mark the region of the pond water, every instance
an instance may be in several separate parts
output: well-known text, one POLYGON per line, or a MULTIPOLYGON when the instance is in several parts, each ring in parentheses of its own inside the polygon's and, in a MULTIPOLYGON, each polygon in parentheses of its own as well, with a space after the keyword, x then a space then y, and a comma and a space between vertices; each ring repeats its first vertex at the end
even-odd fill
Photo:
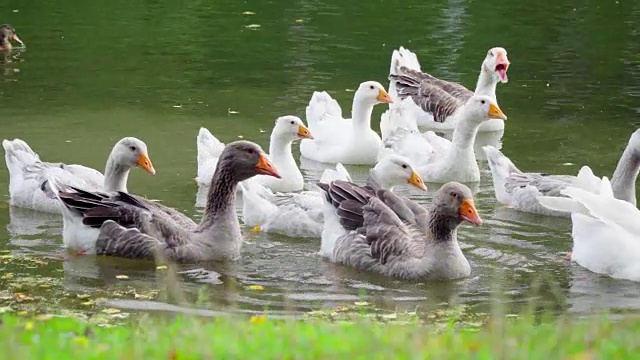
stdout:
MULTIPOLYGON (((113 143, 127 135, 145 140, 158 174, 152 176, 133 170, 128 190, 156 199, 196 217, 202 212, 195 206, 196 134, 203 125, 225 143, 242 136, 268 147, 269 131, 276 117, 290 113, 304 118, 304 110, 314 90, 328 90, 348 114, 353 90, 361 81, 376 80, 386 85, 391 51, 401 45, 417 52, 424 71, 474 87, 481 61, 490 47, 503 46, 510 52, 509 83, 498 85, 499 104, 508 116, 501 149, 523 170, 574 175, 583 164, 589 164, 598 175, 610 175, 630 135, 640 122, 640 2, 615 2, 603 7, 578 1, 557 0, 552 8, 531 2, 443 0, 425 2, 416 0, 363 2, 286 0, 225 3, 146 1, 113 4, 68 0, 62 2, 16 3, 3 2, 4 21, 13 24, 28 48, 14 52, 0 67, 1 137, 25 139, 45 160, 84 164, 101 170, 113 143)), ((201 307, 218 311, 260 311, 267 307, 275 312, 298 313, 353 303, 362 298, 380 308, 428 311, 462 303, 481 313, 497 300, 512 312, 531 302, 555 311, 585 314, 598 310, 640 311, 640 284, 596 275, 564 260, 571 247, 570 220, 524 214, 504 208, 495 200, 488 165, 481 161, 482 179, 476 193, 476 205, 486 224, 478 228, 463 225, 459 231, 464 251, 472 265, 472 277, 458 282, 409 283, 361 273, 325 262, 316 254, 320 240, 289 238, 248 231, 242 259, 234 263, 183 265, 176 270, 181 291, 173 289, 173 277, 146 262, 89 256, 72 258, 62 255, 61 218, 8 206, 8 173, 0 166, 0 188, 6 201, 0 204, 0 222, 7 230, 0 233, 0 301, 17 310, 86 313, 102 311, 95 298, 174 302, 176 296, 199 301, 201 307), (265 290, 255 291, 251 285, 262 285, 265 290)), ((303 160, 301 166, 308 182, 317 180, 321 169, 303 160)), ((423 203, 429 203, 435 186, 426 195, 407 189, 400 191, 423 203)), ((368 168, 349 166, 356 181, 364 180, 368 168)), ((374 111, 375 127, 385 106, 380 104, 374 111)), ((129 306, 154 308, 160 305, 130 302, 129 306)))

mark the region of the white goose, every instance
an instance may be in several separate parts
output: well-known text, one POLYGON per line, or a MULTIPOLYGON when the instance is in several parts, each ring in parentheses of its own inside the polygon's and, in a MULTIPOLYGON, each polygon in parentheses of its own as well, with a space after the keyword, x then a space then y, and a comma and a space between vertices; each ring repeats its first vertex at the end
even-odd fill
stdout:
MULTIPOLYGON (((280 117, 276 121, 270 137, 269 152, 268 156, 279 171, 281 178, 276 178, 271 176, 259 175, 246 180, 256 182, 274 191, 297 191, 302 190, 304 185, 303 176, 298 167, 292 153, 292 142, 298 139, 313 139, 312 135, 299 117, 289 115, 280 117)), ((197 159, 198 165, 196 181, 201 186, 208 186, 216 166, 224 145, 205 128, 201 128, 197 138, 197 159)))
MULTIPOLYGON (((272 193, 263 187, 253 185, 242 185, 243 195, 243 220, 246 225, 255 226, 254 230, 264 232, 277 233, 294 237, 314 237, 319 238, 322 232, 323 220, 323 197, 320 191, 307 191, 300 193, 272 193)), ((371 169, 365 187, 377 190, 382 189, 393 191, 393 187, 408 184, 425 191, 427 189, 419 175, 415 172, 413 167, 407 158, 394 154, 383 154, 377 164, 371 169)), ((326 170, 319 182, 326 184, 336 180, 351 181, 349 174, 339 163, 337 170, 326 170)))
MULTIPOLYGON (((504 205, 520 211, 553 216, 569 216, 569 212, 557 212, 540 205, 537 199, 541 196, 562 196, 561 191, 570 186, 578 187, 596 193, 601 186, 600 181, 592 172, 590 168, 586 166, 581 169, 578 176, 566 175, 552 175, 537 173, 526 173, 518 169, 509 158, 493 146, 486 146, 482 148, 486 155, 493 178, 495 195, 497 200, 504 205)), ((640 171, 640 128, 631 135, 626 147, 621 156, 611 179, 614 194, 617 199, 623 200, 635 205, 636 201, 635 183, 640 171)))
MULTIPOLYGON (((449 130, 454 129, 459 117, 455 116, 456 111, 473 95, 484 95, 489 97, 492 101, 497 103, 496 96, 496 87, 498 82, 506 83, 508 81, 507 70, 510 65, 505 48, 495 47, 489 50, 482 64, 476 87, 473 92, 460 84, 439 79, 427 73, 422 72, 416 54, 400 46, 400 50, 393 51, 390 69, 390 81, 389 91, 394 100, 398 99, 412 98, 417 106, 421 111, 418 121, 418 126, 440 130, 449 130)), ((480 127, 480 131, 497 131, 504 128, 504 122, 498 121, 487 121, 480 127)))
POLYGON ((352 119, 343 119, 341 108, 333 98, 326 92, 314 92, 310 102, 306 109, 307 123, 316 140, 302 140, 300 147, 302 156, 323 163, 339 163, 355 165, 372 165, 376 163, 378 153, 382 146, 380 136, 371 129, 371 114, 375 105, 381 103, 392 103, 391 98, 380 83, 373 81, 361 83, 354 95, 352 110, 352 119))
POLYGON ((134 137, 125 137, 116 143, 107 160, 104 175, 98 171, 81 165, 43 162, 27 143, 20 139, 8 140, 3 140, 3 145, 5 152, 5 158, 10 178, 9 183, 10 203, 15 206, 51 213, 61 213, 60 203, 46 192, 46 180, 51 177, 55 178, 66 185, 83 188, 92 191, 120 191, 127 192, 127 183, 129 172, 133 167, 140 167, 151 174, 155 174, 155 170, 148 155, 146 143, 134 137))
POLYGON ((614 278, 640 281, 640 211, 632 204, 627 201, 616 199, 610 182, 603 176, 598 194, 572 186, 560 191, 565 197, 558 197, 542 196, 537 199, 544 206, 556 212, 571 212, 572 226, 573 247, 571 255, 572 259, 581 266, 593 272, 608 275, 614 278))
POLYGON ((487 96, 481 95, 474 95, 461 107, 456 110, 455 116, 459 117, 453 135, 452 141, 447 140, 430 131, 423 134, 413 132, 400 128, 386 139, 385 146, 399 154, 408 157, 417 167, 419 173, 425 182, 442 183, 454 181, 466 183, 479 182, 480 174, 474 151, 474 144, 477 132, 482 123, 492 119, 507 120, 506 116, 494 101, 487 96))

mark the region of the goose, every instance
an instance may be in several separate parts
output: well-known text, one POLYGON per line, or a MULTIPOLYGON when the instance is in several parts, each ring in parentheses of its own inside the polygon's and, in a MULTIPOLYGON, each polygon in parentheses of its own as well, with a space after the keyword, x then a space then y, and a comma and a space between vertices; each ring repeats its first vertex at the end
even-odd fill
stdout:
POLYGON ((149 157, 146 144, 142 140, 132 137, 125 137, 115 144, 106 162, 104 175, 94 169, 77 164, 51 163, 41 161, 39 155, 22 139, 3 140, 3 147, 5 151, 5 159, 9 174, 9 192, 11 205, 45 212, 60 214, 62 210, 57 200, 46 192, 48 178, 54 177, 64 184, 93 191, 104 191, 108 192, 117 191, 127 192, 127 181, 130 170, 134 167, 140 167, 152 175, 156 172, 149 157))
POLYGON ((373 81, 368 81, 360 84, 354 95, 352 107, 352 119, 343 119, 342 110, 335 100, 327 92, 314 92, 306 111, 307 124, 314 136, 315 140, 302 140, 300 146, 301 156, 322 163, 341 163, 347 165, 375 165, 378 153, 382 146, 381 138, 371 127, 371 114, 375 105, 381 103, 392 103, 391 98, 380 83, 373 81))
MULTIPOLYGON (((243 193, 243 219, 246 225, 253 226, 255 231, 281 234, 294 237, 320 238, 322 232, 323 216, 322 210, 323 202, 323 195, 318 191, 306 191, 302 193, 273 193, 261 187, 241 185, 243 193)), ((384 154, 378 162, 370 171, 366 183, 366 187, 374 190, 385 189, 393 191, 394 187, 408 184, 425 191, 428 189, 407 158, 394 154, 384 154)), ((336 170, 327 169, 320 180, 321 184, 337 180, 351 181, 348 173, 343 167, 336 170), (330 174, 339 174, 334 177, 330 174)))
MULTIPOLYGON (((529 173, 523 172, 516 167, 512 161, 499 150, 492 146, 484 146, 483 150, 487 157, 493 180, 496 199, 503 205, 520 211, 544 215, 568 217, 571 213, 565 212, 557 212, 540 205, 537 200, 539 196, 564 196, 560 193, 569 186, 576 186, 589 191, 597 192, 600 186, 600 179, 594 175, 591 169, 587 166, 582 167, 577 176, 569 175, 553 175, 538 173, 529 173)), ((640 129, 637 129, 631 136, 621 156, 611 179, 614 196, 619 199, 636 205, 636 191, 635 183, 640 171, 640 129)))
POLYGON ((343 181, 335 181, 329 184, 318 184, 326 192, 326 200, 324 208, 325 218, 320 254, 332 262, 352 267, 362 271, 376 272, 391 277, 402 279, 460 279, 470 275, 470 266, 457 241, 457 227, 465 221, 475 225, 481 225, 482 221, 475 208, 471 191, 467 186, 452 181, 444 185, 435 193, 433 203, 428 211, 413 201, 387 190, 381 189, 376 191, 343 181))
MULTIPOLYGON (((510 63, 507 56, 507 51, 501 47, 490 48, 481 66, 476 88, 473 92, 460 84, 439 79, 427 73, 422 73, 416 54, 401 46, 400 50, 393 50, 390 71, 390 93, 394 99, 412 98, 422 113, 418 118, 418 126, 441 130, 450 130, 455 128, 456 123, 459 119, 455 112, 474 94, 488 96, 493 102, 497 103, 495 90, 498 82, 508 83, 507 73, 510 63)), ((497 131, 503 129, 505 124, 501 121, 488 121, 481 126, 479 131, 497 131)))
POLYGON ((13 47, 10 40, 12 40, 18 43, 23 47, 25 47, 24 43, 17 35, 14 27, 8 24, 2 24, 0 27, 0 50, 11 50, 13 47))
POLYGON ((442 183, 454 181, 466 183, 480 182, 480 173, 474 150, 474 142, 480 125, 490 119, 499 119, 503 122, 507 117, 493 100, 487 96, 481 95, 473 95, 456 112, 460 119, 457 123, 451 141, 443 138, 430 131, 423 134, 407 131, 401 127, 386 139, 384 146, 399 154, 408 157, 418 168, 418 172, 425 182, 442 183))
MULTIPOLYGON (((234 209, 237 183, 259 174, 280 177, 277 171, 258 144, 246 141, 235 141, 225 146, 211 180, 206 208, 201 223, 184 226, 176 222, 165 214, 148 207, 148 203, 140 201, 138 197, 122 192, 111 194, 84 191, 76 188, 65 186, 57 188, 56 195, 63 204, 63 218, 64 222, 63 239, 66 247, 81 250, 86 254, 93 254, 144 259, 154 259, 157 255, 175 261, 231 260, 239 257, 242 240, 240 226, 234 209)), ((60 185, 54 181, 54 187, 60 185)))
MULTIPOLYGON (((269 148, 269 158, 280 173, 281 178, 259 175, 247 181, 255 182, 273 191, 284 192, 303 190, 304 184, 303 176, 295 161, 292 152, 292 142, 298 139, 313 139, 312 134, 299 117, 288 115, 277 118, 271 134, 269 148)), ((201 186, 209 185, 219 157, 225 146, 205 128, 201 128, 197 138, 197 146, 198 152, 197 159, 198 165, 196 182, 201 186)))
POLYGON ((607 275, 614 278, 640 281, 640 211, 630 202, 614 197, 613 183, 609 181, 607 177, 602 177, 598 191, 594 192, 570 185, 561 191, 563 197, 553 196, 541 196, 537 199, 541 205, 557 212, 571 212, 573 247, 572 245, 571 259, 581 266, 593 272, 607 275))

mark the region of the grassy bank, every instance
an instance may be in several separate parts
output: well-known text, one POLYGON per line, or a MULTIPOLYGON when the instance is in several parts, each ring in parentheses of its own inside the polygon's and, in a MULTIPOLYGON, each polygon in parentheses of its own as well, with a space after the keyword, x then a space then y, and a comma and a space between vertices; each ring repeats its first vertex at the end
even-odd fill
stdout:
POLYGON ((637 335, 640 331, 640 320, 620 321, 613 323, 604 318, 586 321, 557 321, 534 325, 531 320, 521 318, 489 323, 478 329, 451 325, 437 331, 417 321, 398 323, 384 323, 367 320, 352 322, 332 322, 316 319, 305 321, 272 320, 259 317, 208 319, 186 317, 133 320, 130 324, 104 328, 67 318, 27 317, 4 315, 0 327, 0 337, 5 359, 61 359, 66 358, 99 359, 235 359, 239 358, 254 359, 390 359, 459 359, 463 358, 486 359, 575 359, 633 358, 640 349, 637 335))

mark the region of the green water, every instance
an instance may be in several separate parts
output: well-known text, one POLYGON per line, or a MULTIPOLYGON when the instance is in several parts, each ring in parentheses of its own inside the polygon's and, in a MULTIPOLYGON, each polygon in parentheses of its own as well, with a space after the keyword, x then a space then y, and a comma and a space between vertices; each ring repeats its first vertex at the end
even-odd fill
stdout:
MULTIPOLYGON (((128 190, 159 200, 195 216, 196 133, 204 125, 225 143, 242 136, 266 147, 271 126, 278 115, 294 114, 304 118, 304 109, 314 90, 328 90, 348 113, 353 90, 361 81, 376 80, 386 85, 391 51, 402 44, 417 53, 424 71, 474 87, 482 58, 491 46, 505 46, 510 58, 509 83, 498 85, 500 106, 509 117, 502 141, 504 152, 523 170, 575 174, 583 163, 590 165, 597 174, 610 175, 630 133, 638 127, 640 104, 640 1, 624 1, 601 4, 561 0, 548 4, 486 0, 345 2, 341 1, 253 1, 226 3, 154 1, 91 2, 66 0, 61 2, 2 2, 3 20, 14 25, 28 49, 14 52, 0 67, 1 137, 25 139, 45 160, 78 163, 102 169, 112 145, 123 136, 137 136, 146 142, 158 175, 133 171, 128 190)), ((461 302, 485 312, 492 298, 497 298, 513 310, 533 300, 553 310, 585 313, 601 307, 617 310, 639 310, 640 284, 600 277, 565 261, 562 253, 571 250, 570 221, 513 212, 496 203, 486 162, 481 162, 482 180, 475 202, 486 223, 482 228, 461 227, 460 239, 474 270, 470 279, 452 283, 409 284, 355 272, 323 261, 317 255, 319 240, 300 240, 262 234, 249 234, 242 259, 236 263, 182 268, 178 276, 189 299, 208 298, 202 307, 226 311, 231 309, 305 311, 351 303, 361 296, 380 307, 427 310, 461 302), (265 286, 264 292, 247 289, 253 283, 265 286)), ((90 257, 64 259, 61 254, 61 220, 57 217, 9 207, 6 203, 0 209, 0 221, 8 230, 0 235, 4 258, 0 262, 0 300, 16 309, 92 314, 101 308, 84 297, 164 301, 165 283, 149 263, 90 257), (16 291, 33 298, 15 302, 16 291)), ((8 202, 8 173, 0 168, 0 188, 8 202)), ((319 171, 302 163, 307 180, 316 180, 319 171)), ((361 181, 367 168, 350 168, 361 181)), ((382 104, 373 111, 376 120, 384 109, 382 104)), ((431 195, 414 198, 428 203, 431 195)))

